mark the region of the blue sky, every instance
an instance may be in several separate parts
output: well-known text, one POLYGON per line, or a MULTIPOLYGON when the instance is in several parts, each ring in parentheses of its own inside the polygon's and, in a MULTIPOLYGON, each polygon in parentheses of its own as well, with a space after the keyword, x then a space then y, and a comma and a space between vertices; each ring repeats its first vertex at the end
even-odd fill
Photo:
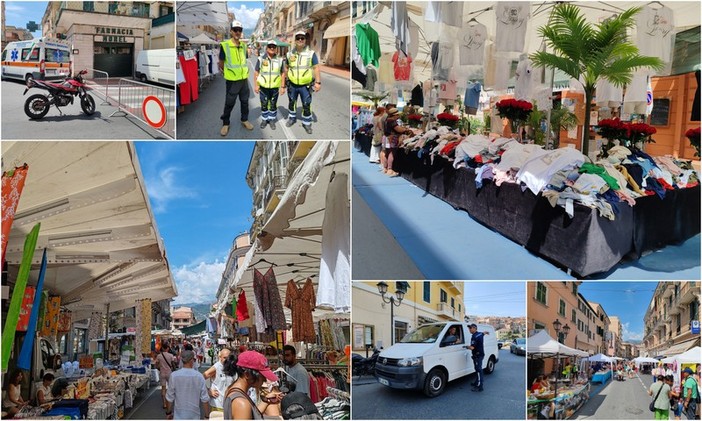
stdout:
MULTIPOLYGON (((228 10, 235 14, 235 19, 241 22, 245 30, 251 30, 255 29, 256 24, 264 9, 264 2, 238 1, 228 1, 227 4, 228 10)), ((250 36, 251 32, 245 31, 245 36, 250 36)))
POLYGON ((135 142, 137 153, 157 225, 164 242, 171 270, 179 292, 176 303, 208 302, 214 301, 231 245, 237 235, 251 228, 252 192, 244 180, 255 142, 135 142))
POLYGON ((599 303, 604 309, 608 316, 618 316, 622 324, 622 336, 624 340, 639 340, 643 338, 645 314, 658 282, 597 282, 591 281, 582 283, 579 287, 579 291, 587 300, 599 303))
POLYGON ((464 303, 466 310, 466 314, 481 316, 526 317, 526 287, 525 282, 465 282, 464 293, 464 303))
POLYGON ((26 2, 10 1, 5 3, 6 17, 6 25, 26 28, 26 24, 30 21, 35 21, 40 29, 32 34, 36 37, 41 37, 41 21, 47 6, 47 1, 28 1, 26 2))

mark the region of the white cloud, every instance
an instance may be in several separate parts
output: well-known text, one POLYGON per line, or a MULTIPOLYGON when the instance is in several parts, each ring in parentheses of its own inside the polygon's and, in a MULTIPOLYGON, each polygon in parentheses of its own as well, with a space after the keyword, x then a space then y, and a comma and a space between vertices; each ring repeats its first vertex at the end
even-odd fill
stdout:
POLYGON ((27 10, 25 8, 14 2, 6 2, 6 6, 5 7, 6 13, 14 12, 17 13, 23 13, 27 10))
POLYGON ((642 340, 643 338, 643 332, 633 332, 629 330, 629 327, 630 323, 628 322, 626 323, 622 323, 622 339, 626 341, 627 340, 642 340))
MULTIPOLYGON (((242 23, 243 27, 246 29, 251 29, 255 28, 259 18, 263 12, 263 8, 249 8, 246 4, 242 4, 237 7, 230 7, 228 12, 234 13, 235 19, 236 20, 242 23)), ((250 35, 249 33, 244 35, 250 35)))
POLYGON ((176 167, 168 167, 158 172, 158 176, 146 180, 147 190, 154 206, 154 213, 160 213, 165 212, 169 202, 180 199, 197 197, 196 191, 190 188, 180 184, 176 174, 182 170, 176 167))
POLYGON ((209 303, 214 302, 216 295, 226 263, 218 260, 210 263, 202 261, 196 264, 184 265, 173 270, 173 276, 176 283, 179 295, 175 299, 175 304, 196 303, 209 303))

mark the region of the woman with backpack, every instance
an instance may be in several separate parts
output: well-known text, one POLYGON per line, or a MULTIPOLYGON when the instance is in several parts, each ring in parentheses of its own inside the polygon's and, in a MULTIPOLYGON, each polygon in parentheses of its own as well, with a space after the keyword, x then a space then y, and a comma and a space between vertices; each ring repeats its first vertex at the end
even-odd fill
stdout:
POLYGON ((178 362, 176 357, 170 353, 170 346, 167 342, 163 342, 159 353, 156 357, 155 362, 159 370, 159 378, 161 386, 161 392, 163 408, 166 409, 167 407, 166 394, 168 381, 172 372, 178 369, 178 362))

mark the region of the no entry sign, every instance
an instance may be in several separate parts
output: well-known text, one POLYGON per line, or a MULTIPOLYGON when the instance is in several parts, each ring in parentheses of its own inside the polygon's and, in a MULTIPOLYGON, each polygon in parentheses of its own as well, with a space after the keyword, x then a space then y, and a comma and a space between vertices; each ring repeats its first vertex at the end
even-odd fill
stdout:
POLYGON ((142 113, 146 122, 151 126, 158 129, 162 128, 165 124, 167 115, 166 110, 160 99, 155 96, 151 95, 145 98, 142 104, 142 113))

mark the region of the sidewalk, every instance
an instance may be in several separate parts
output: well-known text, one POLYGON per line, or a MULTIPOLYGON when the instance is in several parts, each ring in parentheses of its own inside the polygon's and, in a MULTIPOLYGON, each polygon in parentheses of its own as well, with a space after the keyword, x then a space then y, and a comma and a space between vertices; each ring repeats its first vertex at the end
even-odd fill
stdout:
POLYGON ((334 67, 325 65, 320 65, 321 72, 350 80, 351 73, 349 69, 347 68, 334 67))

